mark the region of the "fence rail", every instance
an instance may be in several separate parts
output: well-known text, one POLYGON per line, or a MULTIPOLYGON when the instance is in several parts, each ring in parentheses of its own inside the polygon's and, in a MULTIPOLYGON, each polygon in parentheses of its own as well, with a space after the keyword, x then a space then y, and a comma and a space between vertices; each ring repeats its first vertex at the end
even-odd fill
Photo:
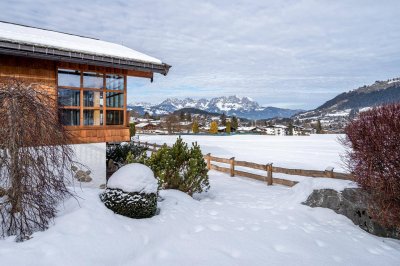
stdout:
MULTIPOLYGON (((272 166, 274 165, 272 163, 262 164, 251 162, 235 160, 235 158, 223 158, 212 156, 210 153, 203 156, 207 163, 207 168, 210 169, 226 173, 233 177, 236 175, 267 182, 268 185, 277 184, 283 185, 291 187, 297 184, 299 182, 281 178, 273 177, 273 173, 280 173, 290 175, 295 175, 311 177, 315 177, 330 178, 346 180, 354 180, 353 176, 350 174, 335 172, 331 169, 323 171, 313 170, 295 169, 272 166), (235 169, 235 167, 243 167, 258 170, 265 171, 265 174, 257 174, 235 169), (225 167, 211 163, 215 162, 229 165, 229 167, 225 167)), ((151 152, 155 152, 164 145, 153 143, 134 141, 137 144, 146 148, 151 152)))

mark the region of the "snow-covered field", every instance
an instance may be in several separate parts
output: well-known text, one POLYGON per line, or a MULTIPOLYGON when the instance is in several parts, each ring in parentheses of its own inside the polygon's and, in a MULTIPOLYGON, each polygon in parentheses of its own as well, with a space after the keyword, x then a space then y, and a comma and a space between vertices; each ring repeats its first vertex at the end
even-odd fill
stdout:
POLYGON ((397 265, 400 260, 400 241, 376 237, 361 230, 348 219, 328 209, 307 207, 300 204, 314 188, 329 187, 340 189, 350 184, 344 180, 310 179, 290 188, 279 186, 268 187, 263 183, 243 178, 231 177, 211 170, 211 191, 194 199, 176 190, 161 191, 163 201, 159 202, 160 214, 150 219, 136 220, 116 215, 101 203, 98 196, 100 190, 86 188, 82 191, 78 189, 80 204, 74 199, 69 199, 61 209, 59 216, 52 227, 44 232, 35 233, 32 239, 23 243, 15 243, 12 238, 0 241, 0 265, 194 265, 368 265, 397 265))
MULTIPOLYGON (((100 190, 92 188, 77 188, 78 200, 70 199, 62 205, 54 224, 47 231, 35 233, 30 241, 15 243, 13 237, 0 241, 0 265, 190 265, 377 265, 400 265, 400 241, 370 235, 356 226, 347 218, 328 209, 307 207, 301 204, 315 188, 332 188, 338 190, 356 185, 349 181, 320 178, 302 178, 300 183, 291 188, 277 185, 269 186, 262 182, 239 177, 233 177, 214 171, 210 171, 211 188, 209 192, 198 195, 194 199, 181 192, 173 190, 161 191, 160 214, 150 219, 136 220, 117 215, 105 207, 99 199, 100 190)), ((187 142, 197 140, 205 151, 219 156, 236 158, 257 162, 273 162, 279 166, 322 169, 329 165, 340 167, 340 154, 343 150, 334 135, 304 137, 234 136, 227 137, 193 136, 183 136, 187 142)), ((140 140, 172 144, 177 136, 140 136, 140 140)))
MULTIPOLYGON (((344 149, 338 140, 342 135, 322 135, 300 136, 279 136, 257 135, 208 136, 204 135, 182 135, 182 138, 188 143, 197 141, 201 147, 204 154, 211 153, 212 155, 227 158, 234 157, 238 160, 244 160, 252 162, 264 164, 272 162, 276 166, 291 168, 299 168, 313 170, 324 170, 329 166, 335 167, 334 171, 345 172, 340 155, 344 153, 344 149)), ((170 145, 174 143, 177 137, 176 135, 160 136, 162 135, 140 135, 138 140, 153 143, 163 144, 164 142, 170 145)))

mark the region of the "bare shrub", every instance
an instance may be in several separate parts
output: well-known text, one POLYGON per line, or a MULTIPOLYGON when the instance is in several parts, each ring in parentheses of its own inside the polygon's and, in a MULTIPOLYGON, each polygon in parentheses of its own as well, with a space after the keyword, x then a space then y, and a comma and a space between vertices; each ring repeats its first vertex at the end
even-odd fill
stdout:
POLYGON ((341 141, 349 148, 345 158, 348 168, 354 174, 356 182, 371 195, 371 200, 369 204, 371 213, 374 219, 382 223, 383 225, 400 228, 400 103, 374 108, 365 112, 360 113, 359 117, 351 122, 345 129, 346 137, 341 141))
POLYGON ((20 80, 14 79, 0 79, 0 236, 3 237, 15 235, 18 242, 27 239, 33 232, 47 229, 51 220, 55 217, 57 204, 71 194, 66 187, 65 182, 70 173, 74 155, 71 146, 67 146, 68 137, 59 121, 55 96, 49 95, 41 85, 29 85, 20 80))

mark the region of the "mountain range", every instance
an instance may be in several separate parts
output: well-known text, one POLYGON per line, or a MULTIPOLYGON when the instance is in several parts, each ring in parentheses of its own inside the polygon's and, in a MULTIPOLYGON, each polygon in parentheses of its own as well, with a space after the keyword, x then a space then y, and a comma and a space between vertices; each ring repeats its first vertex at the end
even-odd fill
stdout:
POLYGON ((317 119, 324 120, 331 120, 338 117, 343 117, 347 118, 352 115, 364 110, 387 103, 400 102, 400 78, 396 78, 383 81, 377 81, 370 85, 365 85, 349 92, 342 93, 313 110, 308 111, 297 114, 292 118, 303 120, 308 119, 313 120, 317 119))
POLYGON ((128 108, 138 111, 140 115, 146 112, 152 115, 164 115, 172 113, 184 108, 192 108, 212 113, 216 113, 220 114, 224 113, 229 116, 235 116, 252 120, 272 118, 275 117, 290 117, 304 110, 296 110, 273 107, 265 107, 261 106, 255 101, 247 97, 229 96, 222 96, 209 99, 204 98, 197 100, 190 98, 181 99, 173 98, 169 98, 158 104, 153 105, 148 103, 136 103, 128 105, 128 108))

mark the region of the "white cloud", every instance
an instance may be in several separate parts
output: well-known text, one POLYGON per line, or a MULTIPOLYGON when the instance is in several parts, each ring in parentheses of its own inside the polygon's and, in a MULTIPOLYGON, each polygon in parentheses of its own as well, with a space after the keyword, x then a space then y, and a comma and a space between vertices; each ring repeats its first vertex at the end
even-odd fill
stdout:
POLYGON ((158 102, 166 97, 207 97, 236 94, 251 97, 263 104, 272 104, 296 108, 312 108, 341 92, 378 80, 400 76, 400 32, 399 1, 327 1, 304 0, 300 1, 194 1, 155 1, 52 1, 39 0, 35 1, 0 1, 0 10, 8 10, 0 14, 0 19, 96 37, 123 44, 161 59, 173 66, 168 77, 157 76, 154 83, 134 83, 130 88, 129 100, 158 102))

